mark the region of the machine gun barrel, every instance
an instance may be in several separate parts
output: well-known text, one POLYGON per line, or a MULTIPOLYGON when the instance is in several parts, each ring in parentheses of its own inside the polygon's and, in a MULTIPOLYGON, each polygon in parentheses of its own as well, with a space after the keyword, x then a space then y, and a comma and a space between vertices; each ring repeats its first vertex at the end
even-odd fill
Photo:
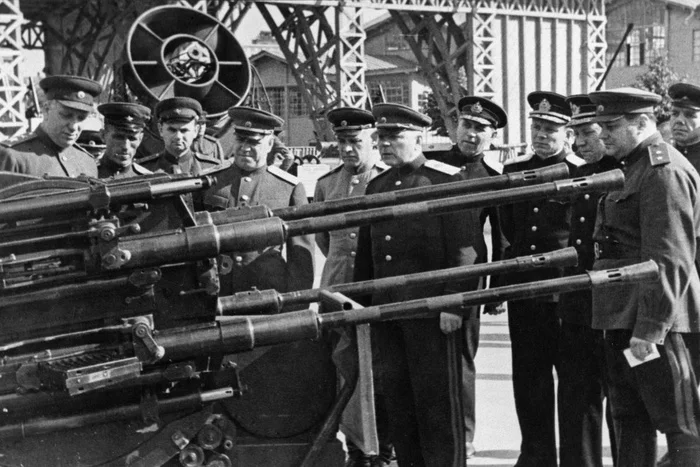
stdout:
POLYGON ((534 185, 564 179, 569 176, 569 171, 566 165, 562 163, 544 168, 450 183, 363 196, 352 197, 300 206, 293 206, 272 210, 273 215, 287 221, 292 220, 333 214, 350 211, 365 210, 387 206, 410 203, 480 192, 534 185))
POLYGON ((403 218, 441 215, 467 209, 493 206, 534 199, 557 197, 568 197, 582 193, 608 191, 621 188, 624 183, 624 176, 620 169, 584 177, 489 192, 472 194, 396 206, 392 206, 285 222, 278 217, 220 225, 202 225, 162 233, 131 236, 119 241, 117 250, 103 256, 102 263, 105 268, 112 269, 154 266, 182 261, 191 261, 215 257, 222 252, 241 251, 253 251, 284 243, 288 237, 297 236, 383 222, 403 218))
POLYGON ((35 218, 51 215, 70 213, 79 210, 90 210, 127 203, 144 202, 155 199, 189 193, 210 187, 214 184, 215 178, 211 176, 190 177, 173 175, 157 175, 152 177, 132 178, 106 183, 92 187, 44 195, 11 199, 0 201, 0 222, 8 222, 35 218))
POLYGON ((658 265, 651 261, 609 270, 594 271, 583 274, 531 283, 525 283, 490 289, 461 293, 323 314, 310 310, 271 315, 228 317, 210 325, 189 326, 156 333, 153 338, 165 349, 165 360, 179 360, 195 355, 242 352, 258 346, 272 345, 319 337, 323 331, 337 327, 400 319, 413 319, 434 316, 441 312, 462 310, 475 305, 542 296, 621 284, 658 280, 658 265))
POLYGON ((328 287, 283 293, 272 290, 242 292, 229 296, 218 298, 218 315, 229 316, 248 314, 278 314, 288 307, 320 301, 322 290, 351 297, 366 295, 393 288, 409 288, 429 285, 490 275, 524 271, 536 269, 573 266, 577 265, 577 254, 575 248, 570 247, 555 251, 505 260, 439 270, 336 285, 328 287))

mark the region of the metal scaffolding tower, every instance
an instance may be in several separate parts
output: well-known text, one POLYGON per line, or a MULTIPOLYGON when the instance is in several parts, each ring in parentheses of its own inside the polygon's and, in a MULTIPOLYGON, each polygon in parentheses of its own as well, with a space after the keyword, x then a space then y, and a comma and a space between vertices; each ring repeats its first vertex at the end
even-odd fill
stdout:
POLYGON ((25 110, 24 98, 25 88, 21 71, 22 53, 22 28, 23 16, 20 10, 19 0, 0 0, 0 119, 0 140, 18 135, 24 132, 28 126, 25 110))

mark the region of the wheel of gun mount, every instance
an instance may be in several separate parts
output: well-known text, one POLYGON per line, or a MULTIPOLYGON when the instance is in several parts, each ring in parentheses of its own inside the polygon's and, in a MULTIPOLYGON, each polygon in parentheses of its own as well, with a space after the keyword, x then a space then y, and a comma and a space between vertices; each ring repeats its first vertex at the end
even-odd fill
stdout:
POLYGON ((129 31, 126 42, 126 63, 124 67, 125 80, 134 94, 151 106, 164 99, 174 97, 190 97, 198 100, 209 118, 217 118, 223 116, 229 108, 240 104, 247 96, 251 80, 251 70, 249 62, 242 47, 229 30, 215 18, 192 8, 173 6, 160 6, 147 11, 136 20, 129 31))

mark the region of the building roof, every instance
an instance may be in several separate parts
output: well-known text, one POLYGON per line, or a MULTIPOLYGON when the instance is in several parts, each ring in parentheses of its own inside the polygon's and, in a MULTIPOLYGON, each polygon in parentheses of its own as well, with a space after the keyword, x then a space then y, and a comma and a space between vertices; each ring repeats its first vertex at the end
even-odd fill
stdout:
POLYGON ((692 9, 696 9, 700 7, 700 0, 660 0, 664 3, 671 5, 679 6, 688 8, 692 9))

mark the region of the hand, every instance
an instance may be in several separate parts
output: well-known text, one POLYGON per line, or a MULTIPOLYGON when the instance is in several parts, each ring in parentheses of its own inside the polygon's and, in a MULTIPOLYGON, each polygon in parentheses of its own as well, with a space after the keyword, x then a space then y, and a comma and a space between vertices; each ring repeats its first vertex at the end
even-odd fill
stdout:
POLYGON ((453 332, 461 328, 463 319, 461 315, 457 314, 443 312, 440 315, 440 328, 443 333, 448 334, 453 332))
POLYGON ((503 303, 495 304, 486 304, 484 308, 484 314, 494 315, 498 315, 503 313, 507 311, 507 302, 501 302, 503 303))
POLYGON ((630 347, 631 351, 635 358, 639 360, 643 360, 649 356, 653 351, 654 343, 633 336, 630 340, 630 347))

